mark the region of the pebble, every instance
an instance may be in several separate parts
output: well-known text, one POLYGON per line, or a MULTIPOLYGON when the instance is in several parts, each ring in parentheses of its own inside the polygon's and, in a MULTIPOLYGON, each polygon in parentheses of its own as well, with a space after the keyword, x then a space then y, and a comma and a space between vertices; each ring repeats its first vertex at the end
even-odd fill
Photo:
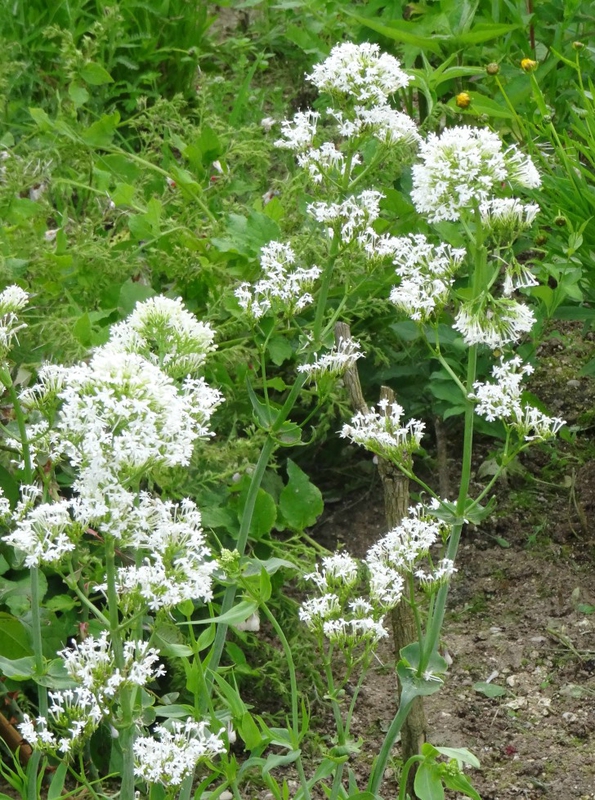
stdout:
POLYGON ((580 388, 581 384, 579 380, 573 379, 569 380, 568 380, 566 385, 571 388, 580 388))

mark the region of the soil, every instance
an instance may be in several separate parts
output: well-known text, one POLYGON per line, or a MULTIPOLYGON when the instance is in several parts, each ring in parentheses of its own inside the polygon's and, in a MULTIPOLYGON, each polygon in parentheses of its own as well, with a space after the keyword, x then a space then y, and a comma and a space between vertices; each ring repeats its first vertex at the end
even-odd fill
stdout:
MULTIPOLYGON (((467 747, 481 760, 481 770, 470 770, 469 778, 483 800, 584 800, 595 798, 595 528, 592 521, 595 510, 595 464, 587 456, 592 446, 588 430, 595 403, 595 382, 580 376, 577 366, 593 346, 566 330, 563 343, 556 334, 541 347, 539 370, 530 389, 543 399, 551 413, 560 414, 579 433, 571 445, 558 444, 556 449, 536 448, 523 456, 517 470, 495 488, 498 505, 495 514, 478 528, 470 526, 464 531, 442 636, 442 654, 452 663, 443 689, 424 700, 428 725, 427 740, 436 746, 467 747), (478 684, 501 687, 501 697, 487 697, 478 684), (588 352, 572 352, 572 341, 588 352), (576 453, 583 452, 583 467, 576 453)), ((364 739, 364 756, 354 768, 364 786, 369 762, 379 746, 397 707, 390 642, 378 651, 380 662, 367 678, 352 733, 364 739)), ((341 547, 361 558, 373 542, 386 532, 382 495, 379 484, 332 513, 317 527, 316 538, 331 550, 341 547)), ((472 495, 480 489, 482 469, 489 456, 490 442, 480 442, 472 495)), ((389 780, 381 792, 384 797, 396 796, 389 780)), ((457 457, 449 463, 456 474, 457 457)))

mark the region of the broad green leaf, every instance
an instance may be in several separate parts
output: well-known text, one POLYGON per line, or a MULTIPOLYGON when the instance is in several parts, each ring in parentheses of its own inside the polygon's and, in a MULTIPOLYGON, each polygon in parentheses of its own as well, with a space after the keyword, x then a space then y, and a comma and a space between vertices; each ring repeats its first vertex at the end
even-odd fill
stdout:
POLYGON ((442 51, 437 41, 429 37, 420 36, 409 29, 416 27, 410 23, 397 21, 392 21, 388 24, 384 24, 374 19, 370 19, 354 14, 349 14, 362 25, 371 29, 390 39, 417 47, 421 50, 431 52, 441 56, 442 51))
POLYGON ((453 41, 456 47, 463 47, 472 44, 478 44, 495 39, 500 38, 517 29, 521 26, 517 24, 502 24, 486 23, 484 24, 478 24, 469 31, 456 36, 453 41))
POLYGON ((480 795, 472 786, 465 775, 461 773, 454 775, 444 772, 442 778, 444 785, 449 789, 466 795, 474 800, 481 800, 480 795))
POLYGON ((275 523, 277 516, 277 507, 274 500, 270 494, 263 489, 259 488, 250 525, 250 536, 254 539, 259 540, 271 531, 275 523))
POLYGON ((61 797, 65 779, 69 765, 67 761, 63 760, 57 767, 52 777, 49 787, 48 786, 47 800, 57 800, 61 797))
POLYGON ((33 653, 32 651, 27 630, 19 619, 5 612, 0 612, 0 638, 2 655, 6 658, 11 660, 26 657, 33 653))
POLYGON ((453 110, 457 113, 469 116, 488 116, 493 118, 510 119, 514 118, 513 112, 507 107, 483 95, 476 92, 468 91, 471 101, 469 106, 464 109, 457 107, 456 102, 456 98, 452 98, 447 102, 447 107, 453 110))
POLYGON ((258 608, 258 604, 253 601, 243 600, 227 612, 216 617, 212 617, 202 620, 196 620, 191 623, 183 622, 177 623, 181 626, 189 624, 199 624, 222 623, 229 625, 235 625, 244 621, 254 613, 258 608))
POLYGON ((77 109, 84 105, 88 101, 90 96, 87 90, 79 84, 71 83, 68 89, 68 93, 74 105, 77 109))
POLYGON ((276 366, 280 366, 293 355, 293 348, 286 338, 279 336, 274 336, 267 342, 267 349, 272 361, 276 366))
POLYGON ((118 303, 118 306, 123 315, 130 315, 138 302, 142 302, 155 295, 155 291, 151 287, 141 283, 128 280, 121 286, 118 303))
POLYGON ((110 197, 116 207, 127 205, 131 205, 135 192, 135 187, 126 183, 118 182, 114 190, 110 193, 110 197))
POLYGON ((466 748, 436 747, 435 749, 442 755, 450 759, 455 759, 460 764, 464 763, 477 769, 479 769, 481 765, 478 758, 466 748))
POLYGON ((500 697, 506 694, 507 690, 503 687, 495 684, 483 682, 477 682, 473 685, 473 689, 478 692, 483 694, 487 697, 492 698, 500 697))
POLYGON ((445 796, 438 765, 429 763, 422 762, 419 766, 415 776, 414 785, 414 789, 417 797, 421 800, 444 800, 445 796))
POLYGON ((9 501, 12 507, 14 507, 20 498, 19 484, 17 482, 4 466, 0 465, 0 488, 3 490, 4 494, 9 501))
POLYGON ((265 764, 262 770, 262 774, 264 775, 268 774, 271 770, 281 766, 287 766, 287 765, 295 762, 301 754, 301 750, 293 750, 284 755, 274 755, 272 754, 267 757, 265 764))
POLYGON ((56 128, 55 127, 53 122, 45 111, 39 108, 29 108, 29 114, 40 129, 47 132, 52 131, 56 128))
POLYGON ((80 77, 87 83, 91 85, 98 86, 113 82, 113 79, 107 70, 102 66, 96 62, 89 61, 80 71, 80 77))
POLYGON ((221 252, 232 252, 251 257, 257 256, 263 246, 272 240, 278 240, 281 234, 278 224, 264 214, 254 211, 247 217, 236 214, 230 214, 227 219, 227 225, 222 237, 216 237, 211 240, 213 245, 221 252))
POLYGON ((292 460, 288 458, 287 465, 288 482, 282 491, 279 500, 279 506, 285 520, 290 528, 301 532, 306 528, 312 526, 323 511, 324 505, 321 493, 318 488, 311 483, 308 477, 292 460))
POLYGON ((30 679, 34 676, 35 670, 35 661, 34 657, 26 657, 15 659, 11 659, 0 656, 0 672, 7 677, 17 681, 30 679))
POLYGON ((104 115, 85 130, 82 135, 82 139, 88 146, 102 148, 110 145, 117 128, 120 118, 118 112, 104 115))
POLYGON ((236 723, 239 735, 244 742, 249 751, 256 749, 260 745, 267 742, 264 739, 261 732, 250 713, 247 710, 242 716, 240 720, 236 723))

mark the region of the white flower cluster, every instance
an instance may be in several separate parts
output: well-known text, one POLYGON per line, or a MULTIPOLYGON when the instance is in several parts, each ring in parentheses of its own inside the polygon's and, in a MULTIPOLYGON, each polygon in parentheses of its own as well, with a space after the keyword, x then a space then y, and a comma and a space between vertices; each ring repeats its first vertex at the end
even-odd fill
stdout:
POLYGON ((83 739, 90 735, 110 712, 116 692, 124 685, 133 685, 142 687, 166 672, 161 664, 155 666, 159 659, 158 652, 142 641, 124 643, 123 670, 118 669, 115 665, 115 657, 106 631, 98 638, 91 636, 79 643, 58 653, 62 659, 67 672, 77 686, 50 694, 49 720, 41 716, 34 721, 26 714, 19 730, 32 747, 37 747, 54 754, 61 753, 66 754, 79 746, 83 739))
POLYGON ((444 305, 448 300, 455 273, 459 268, 466 255, 465 249, 455 249, 446 244, 434 245, 422 234, 396 238, 379 243, 379 249, 382 253, 391 247, 397 275, 401 277, 401 283, 391 291, 390 300, 409 317, 416 321, 425 321, 444 305))
POLYGON ((420 147, 421 163, 414 165, 412 199, 418 211, 427 215, 430 221, 458 220, 463 210, 492 200, 495 189, 505 181, 512 181, 528 188, 537 188, 541 183, 538 173, 530 158, 524 155, 514 146, 504 151, 502 141, 498 135, 486 129, 462 126, 445 129, 440 135, 430 134, 420 147))
POLYGON ((388 635, 381 621, 387 608, 375 608, 364 598, 355 595, 355 590, 358 579, 358 562, 348 554, 336 553, 323 559, 321 569, 304 577, 315 584, 321 595, 302 602, 299 613, 300 619, 313 631, 327 638, 330 642, 347 647, 359 644, 373 644, 388 635))
POLYGON ((371 409, 366 413, 358 412, 354 415, 350 424, 345 424, 342 429, 341 436, 365 447, 373 453, 403 463, 409 463, 412 453, 419 449, 425 428, 425 423, 415 419, 409 420, 406 424, 402 424, 402 417, 405 410, 397 403, 390 404, 385 400, 381 400, 378 404, 380 412, 371 409))
POLYGON ((379 216, 379 204, 384 195, 378 191, 366 190, 357 195, 352 196, 340 203, 315 202, 309 205, 306 212, 318 222, 329 225, 328 234, 332 238, 334 225, 340 223, 340 234, 343 244, 348 244, 364 234, 379 216))
POLYGON ((0 293, 0 360, 5 357, 13 345, 19 331, 26 327, 26 323, 20 321, 18 317, 19 312, 27 305, 29 295, 17 285, 11 285, 0 293))
POLYGON ((214 331, 209 325, 197 320, 195 316, 184 308, 181 298, 172 300, 163 296, 157 296, 138 304, 130 316, 110 329, 110 340, 103 352, 134 353, 141 356, 174 378, 183 378, 198 371, 203 365, 208 353, 213 350, 214 331))
POLYGON ((26 554, 25 567, 36 567, 43 563, 52 563, 60 561, 66 554, 74 550, 79 539, 86 529, 89 522, 82 515, 80 504, 75 501, 62 500, 55 503, 46 503, 27 510, 27 514, 16 513, 17 522, 13 531, 4 537, 4 542, 26 554))
POLYGON ((212 575, 218 563, 210 559, 211 553, 201 526, 201 515, 195 504, 187 498, 177 504, 166 502, 142 492, 139 500, 130 510, 127 520, 129 531, 125 541, 139 553, 144 554, 144 561, 138 566, 119 567, 117 574, 117 587, 124 604, 134 609, 139 606, 139 599, 151 609, 170 608, 185 600, 200 600, 206 603, 212 599, 212 575))
POLYGON ((430 506, 419 504, 409 509, 409 516, 403 519, 400 524, 369 549, 366 560, 370 576, 370 592, 372 600, 386 607, 391 607, 400 598, 403 588, 403 575, 408 573, 417 576, 424 586, 434 585, 449 578, 455 570, 453 562, 446 559, 441 560, 435 570, 427 572, 417 566, 421 560, 428 556, 431 546, 445 539, 449 528, 434 515, 439 506, 439 501, 433 500, 430 506))
POLYGON ((347 142, 356 143, 356 147, 349 147, 349 159, 332 139, 314 147, 320 115, 310 110, 298 112, 293 119, 281 123, 282 137, 274 143, 278 147, 295 151, 299 165, 308 171, 313 181, 317 183, 330 176, 350 177, 352 170, 362 163, 361 155, 355 151, 364 135, 372 135, 386 146, 404 145, 408 147, 417 146, 421 139, 414 121, 407 115, 390 106, 388 98, 399 90, 406 87, 413 78, 403 71, 397 59, 380 51, 378 45, 366 43, 360 45, 345 43, 334 47, 327 59, 314 67, 308 78, 321 91, 325 91, 347 108, 341 109, 331 107, 326 110, 327 116, 336 122, 336 135, 347 142))
POLYGON ((462 304, 456 316, 453 328, 461 333, 467 345, 484 344, 493 349, 498 349, 509 343, 516 342, 526 333, 531 330, 535 322, 534 312, 527 306, 507 297, 497 298, 488 293, 484 293, 477 301, 462 304))
POLYGON ((344 373, 347 369, 355 364, 357 360, 363 356, 360 343, 353 339, 344 339, 341 337, 337 345, 328 352, 316 358, 313 362, 301 365, 297 368, 299 372, 306 373, 312 379, 320 378, 323 374, 338 375, 344 373))
POLYGON ((223 728, 216 734, 209 732, 206 723, 187 720, 183 723, 173 719, 166 726, 156 726, 155 731, 157 737, 138 737, 134 743, 135 774, 149 783, 160 783, 166 786, 179 786, 187 776, 192 774, 200 760, 208 760, 225 751, 225 744, 222 738, 223 728))
POLYGON ((492 372, 495 383, 475 382, 474 391, 470 398, 477 401, 476 412, 490 421, 501 420, 506 426, 515 430, 519 436, 527 441, 543 441, 556 435, 566 422, 562 418, 550 417, 531 405, 522 405, 522 380, 533 372, 533 368, 528 364, 524 365, 518 356, 506 361, 501 359, 499 364, 493 367, 492 372))
POLYGON ((289 245, 274 240, 262 248, 260 259, 264 277, 255 284, 243 283, 234 291, 240 305, 253 319, 258 320, 271 310, 290 314, 300 311, 313 302, 312 295, 305 290, 312 286, 322 272, 315 266, 308 269, 291 267, 295 262, 295 253, 289 245))
POLYGON ((413 78, 403 72, 397 59, 385 53, 380 53, 378 44, 364 43, 359 45, 351 43, 344 43, 335 46, 326 60, 315 66, 308 78, 320 91, 352 97, 356 102, 366 104, 384 104, 389 96, 408 85, 413 78))
POLYGON ((539 206, 533 203, 527 204, 522 203, 518 198, 493 198, 480 203, 480 210, 482 223, 496 241, 501 242, 508 242, 512 240, 521 232, 530 228, 540 210, 539 206))
POLYGON ((280 148, 292 150, 298 152, 302 152, 311 146, 316 134, 317 126, 320 116, 320 113, 309 110, 305 112, 299 112, 295 114, 292 120, 285 120, 281 122, 281 128, 283 137, 275 141, 275 146, 280 148))

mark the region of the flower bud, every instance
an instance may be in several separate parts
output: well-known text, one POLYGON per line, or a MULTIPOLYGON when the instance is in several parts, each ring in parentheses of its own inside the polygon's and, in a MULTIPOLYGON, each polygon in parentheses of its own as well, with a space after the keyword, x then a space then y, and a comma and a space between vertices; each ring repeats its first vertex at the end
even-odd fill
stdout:
POLYGON ((529 73, 535 70, 538 66, 538 62, 528 58, 521 59, 520 65, 523 71, 529 73))
POLYGON ((488 75, 496 75, 499 73, 500 69, 499 64, 495 62, 490 62, 486 67, 486 71, 488 75))
POLYGON ((578 50, 584 49, 585 45, 583 42, 579 41, 574 41, 572 45, 573 49, 578 50))
POLYGON ((554 222, 556 226, 560 227, 564 227, 566 226, 568 221, 566 217, 560 214, 555 217, 554 222))
POLYGON ((458 108, 464 109, 468 107, 471 103, 471 96, 466 92, 460 92, 456 97, 456 104, 458 108))

